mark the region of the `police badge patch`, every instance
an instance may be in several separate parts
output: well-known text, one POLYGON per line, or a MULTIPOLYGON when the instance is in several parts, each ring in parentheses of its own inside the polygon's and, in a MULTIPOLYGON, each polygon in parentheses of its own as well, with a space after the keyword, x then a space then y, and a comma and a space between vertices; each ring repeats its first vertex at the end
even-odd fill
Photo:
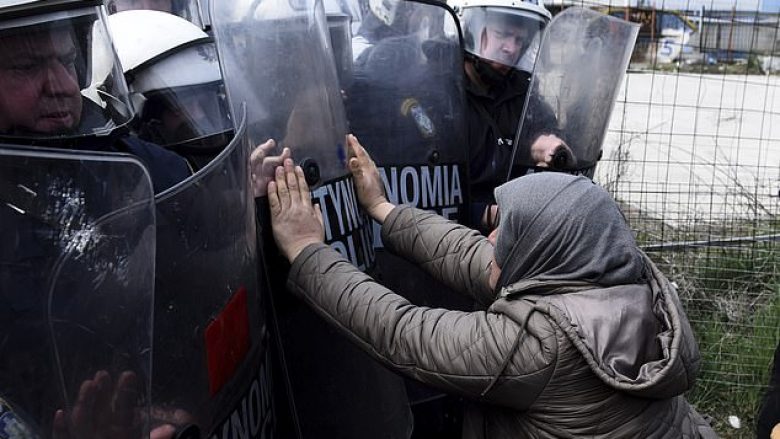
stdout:
POLYGON ((0 398, 0 439, 33 439, 34 437, 21 420, 11 408, 10 405, 0 398))

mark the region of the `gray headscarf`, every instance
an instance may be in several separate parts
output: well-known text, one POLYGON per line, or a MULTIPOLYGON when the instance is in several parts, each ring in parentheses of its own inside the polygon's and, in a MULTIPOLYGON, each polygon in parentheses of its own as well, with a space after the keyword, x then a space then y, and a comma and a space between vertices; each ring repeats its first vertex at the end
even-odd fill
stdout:
POLYGON ((497 290, 520 280, 551 281, 578 281, 604 286, 638 283, 643 277, 644 263, 631 231, 618 207, 607 192, 587 178, 552 172, 544 172, 517 178, 498 187, 495 191, 500 216, 495 253, 496 261, 501 269, 497 290))

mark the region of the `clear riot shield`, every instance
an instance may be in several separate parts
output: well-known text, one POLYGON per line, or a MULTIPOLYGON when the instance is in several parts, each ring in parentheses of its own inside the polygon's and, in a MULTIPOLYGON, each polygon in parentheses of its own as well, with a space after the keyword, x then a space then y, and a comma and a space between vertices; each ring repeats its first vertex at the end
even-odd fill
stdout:
MULTIPOLYGON (((444 3, 360 0, 362 10, 368 11, 353 36, 356 51, 360 50, 353 67, 353 80, 346 94, 347 116, 352 129, 378 166, 390 201, 436 212, 462 224, 468 219, 468 163, 465 81, 460 35, 456 17, 444 3)), ((438 283, 418 267, 382 249, 380 226, 374 223, 378 278, 386 286, 416 305, 471 310, 473 305, 470 300, 438 283)), ((456 399, 409 380, 407 389, 413 413, 416 437, 454 437, 460 435, 461 406, 456 399)))
MULTIPOLYGON (((370 269, 375 262, 367 216, 359 211, 352 181, 346 169, 346 125, 342 98, 329 39, 326 17, 322 4, 314 0, 241 0, 230 2, 211 2, 211 16, 228 96, 234 108, 243 102, 247 105, 249 139, 254 146, 270 138, 291 149, 295 161, 301 164, 324 215, 326 241, 361 269, 370 269)), ((303 304, 289 298, 286 292, 282 259, 270 247, 266 253, 276 306, 281 352, 287 365, 290 392, 298 420, 297 430, 304 437, 325 437, 360 438, 381 436, 402 437, 408 432, 411 417, 402 380, 384 368, 330 327, 303 304)), ((270 224, 265 221, 262 225, 268 232, 265 242, 270 243, 270 224)), ((260 209, 266 208, 267 200, 259 200, 260 209)))
POLYGON ((265 310, 258 287, 254 205, 248 186, 248 148, 246 134, 246 119, 241 114, 235 138, 217 157, 187 180, 156 197, 156 210, 158 223, 155 322, 155 356, 152 394, 157 422, 171 422, 182 428, 190 424, 198 427, 204 437, 215 438, 243 437, 247 438, 274 437, 273 381, 271 376, 265 310))
POLYGON ((636 24, 580 7, 572 7, 555 16, 546 31, 533 75, 526 106, 516 137, 513 164, 528 170, 546 168, 582 174, 592 178, 598 161, 601 157, 603 142, 617 94, 628 64, 639 28, 636 24), (545 145, 549 135, 557 136, 568 146, 545 145), (551 153, 552 159, 548 165, 539 166, 551 153))
MULTIPOLYGON (((369 41, 370 45, 362 50, 353 67, 353 82, 347 93, 347 107, 350 126, 380 168, 390 201, 399 204, 411 204, 423 209, 433 210, 444 216, 457 221, 465 219, 468 151, 465 139, 466 117, 463 60, 456 18, 443 3, 431 4, 412 1, 382 2, 395 5, 391 12, 382 15, 384 30, 378 32, 375 25, 368 30, 358 29, 354 40, 369 41)), ((362 23, 371 23, 367 18, 362 23)))
POLYGON ((347 1, 343 0, 324 0, 324 4, 326 15, 329 35, 340 87, 344 90, 350 86, 352 79, 352 61, 353 55, 351 41, 351 23, 355 20, 353 16, 354 12, 350 10, 347 1))
POLYGON ((103 438, 118 430, 139 437, 148 437, 152 347, 152 311, 154 292, 155 221, 152 184, 147 172, 137 160, 121 154, 85 153, 0 145, 0 332, 0 437, 85 437, 88 430, 103 438))

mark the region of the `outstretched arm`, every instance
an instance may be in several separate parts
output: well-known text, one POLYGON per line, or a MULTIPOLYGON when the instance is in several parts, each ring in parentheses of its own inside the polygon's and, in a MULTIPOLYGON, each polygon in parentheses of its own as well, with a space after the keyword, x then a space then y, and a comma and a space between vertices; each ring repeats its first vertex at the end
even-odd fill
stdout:
POLYGON ((452 289, 473 297, 484 304, 491 304, 494 298, 488 283, 489 265, 494 247, 476 231, 455 223, 435 214, 405 206, 397 206, 389 202, 385 196, 383 183, 375 164, 355 136, 349 135, 348 140, 350 158, 348 164, 353 177, 359 202, 372 218, 382 225, 382 239, 386 248, 421 267, 432 276, 452 289))
MULTIPOLYGON (((284 169, 278 168, 274 182, 269 185, 269 196, 274 234, 279 247, 292 263, 287 287, 303 299, 320 315, 376 359, 396 371, 447 391, 490 403, 524 410, 534 402, 554 370, 557 341, 552 325, 528 303, 516 303, 511 318, 505 314, 491 311, 465 312, 417 307, 374 281, 321 241, 321 227, 319 215, 311 204, 305 180, 299 168, 293 169, 291 161, 285 160, 284 169), (522 327, 517 321, 525 322, 522 327)), ((390 213, 385 219, 388 224, 396 213, 390 213)), ((400 211, 423 212, 410 209, 395 209, 400 211)), ((506 301, 501 301, 499 306, 507 307, 506 301)))

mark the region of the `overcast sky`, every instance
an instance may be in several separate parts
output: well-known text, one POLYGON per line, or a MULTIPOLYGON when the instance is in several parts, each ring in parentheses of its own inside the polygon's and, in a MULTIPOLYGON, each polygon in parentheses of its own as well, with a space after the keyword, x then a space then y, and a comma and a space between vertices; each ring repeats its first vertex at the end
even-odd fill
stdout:
POLYGON ((763 11, 776 13, 780 10, 780 0, 763 0, 762 5, 762 9, 763 11))

